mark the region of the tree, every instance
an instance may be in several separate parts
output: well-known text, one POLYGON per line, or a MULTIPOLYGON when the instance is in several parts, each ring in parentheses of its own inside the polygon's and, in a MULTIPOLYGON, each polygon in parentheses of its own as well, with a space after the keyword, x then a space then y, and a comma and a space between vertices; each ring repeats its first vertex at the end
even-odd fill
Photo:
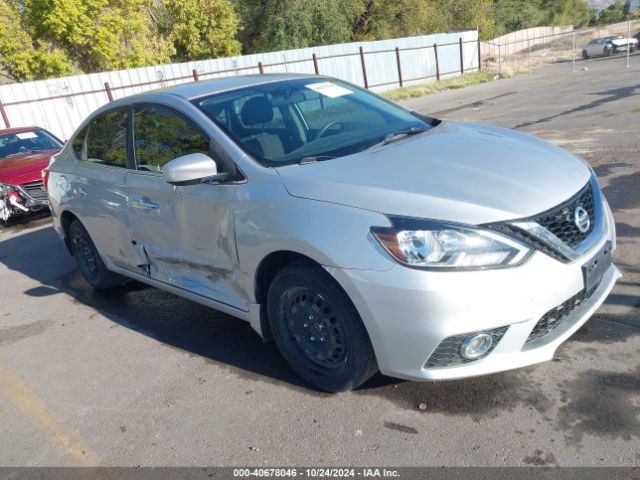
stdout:
POLYGON ((156 24, 160 35, 172 44, 174 52, 171 56, 172 61, 184 61, 236 55, 240 54, 241 46, 236 37, 239 25, 239 21, 231 4, 224 0, 164 0, 151 7, 151 14, 156 24))
POLYGON ((352 40, 354 25, 364 8, 364 0, 263 0, 259 2, 252 0, 236 0, 242 23, 242 29, 239 35, 246 53, 248 53, 307 47, 311 46, 345 42, 352 40))
POLYGON ((438 29, 433 23, 439 19, 437 9, 432 2, 411 0, 366 0, 361 13, 354 24, 354 40, 372 40, 416 35, 423 34, 430 30, 434 31, 438 29))
POLYGON ((542 25, 572 25, 576 28, 586 26, 590 23, 591 13, 588 3, 584 0, 541 0, 541 8, 544 13, 541 22, 542 25))
POLYGON ((620 22, 625 19, 622 2, 620 0, 616 0, 613 4, 610 5, 606 8, 601 11, 598 17, 598 24, 607 24, 620 22))
POLYGON ((10 0, 0 0, 0 68, 4 71, 6 76, 15 81, 31 80, 69 74, 72 70, 72 64, 65 52, 42 40, 33 42, 28 30, 20 5, 10 0))
POLYGON ((623 6, 622 12, 625 19, 629 17, 631 12, 631 0, 626 0, 623 6))
POLYGON ((146 0, 24 0, 24 9, 28 23, 36 39, 42 39, 64 50, 81 71, 89 72, 127 68, 169 61, 172 50, 170 43, 158 36, 154 31, 152 23, 146 9, 146 0))

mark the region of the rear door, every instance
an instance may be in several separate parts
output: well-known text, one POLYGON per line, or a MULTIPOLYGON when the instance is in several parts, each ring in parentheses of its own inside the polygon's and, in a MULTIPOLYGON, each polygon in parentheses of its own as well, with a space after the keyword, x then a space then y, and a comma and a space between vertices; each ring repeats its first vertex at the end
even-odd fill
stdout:
POLYGON ((130 171, 127 181, 135 226, 136 244, 148 257, 148 274, 153 278, 226 304, 247 309, 234 279, 238 268, 230 206, 235 189, 232 185, 203 184, 178 187, 165 183, 162 173, 164 165, 182 155, 199 152, 212 156, 210 140, 198 126, 181 113, 167 106, 155 104, 143 104, 134 106, 133 128, 134 169, 130 171))
POLYGON ((102 256, 107 262, 124 269, 134 270, 141 260, 132 243, 132 218, 129 210, 126 180, 128 161, 128 135, 129 107, 123 107, 106 112, 93 119, 73 140, 73 149, 76 159, 74 171, 61 175, 69 185, 67 201, 70 211, 78 216, 86 228, 102 256))

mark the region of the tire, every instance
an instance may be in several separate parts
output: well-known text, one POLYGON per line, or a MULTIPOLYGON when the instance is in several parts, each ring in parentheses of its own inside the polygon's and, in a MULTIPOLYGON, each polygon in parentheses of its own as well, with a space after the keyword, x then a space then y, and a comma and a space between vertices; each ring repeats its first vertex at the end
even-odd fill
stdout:
POLYGON ((305 261, 299 261, 291 264, 277 273, 269 288, 267 302, 268 317, 272 335, 283 357, 296 373, 314 387, 327 392, 337 392, 355 389, 372 376, 378 370, 372 346, 363 323, 356 309, 346 294, 330 275, 321 266, 305 261))
POLYGON ((96 290, 102 290, 111 288, 120 285, 125 279, 125 277, 110 271, 106 267, 87 231, 80 221, 75 220, 70 223, 68 232, 71 250, 80 271, 89 284, 96 290))
POLYGON ((585 50, 583 50, 582 53, 582 58, 586 60, 589 58, 588 52, 585 50))
POLYGON ((613 49, 605 48, 603 54, 603 56, 608 57, 612 55, 613 51, 613 49))

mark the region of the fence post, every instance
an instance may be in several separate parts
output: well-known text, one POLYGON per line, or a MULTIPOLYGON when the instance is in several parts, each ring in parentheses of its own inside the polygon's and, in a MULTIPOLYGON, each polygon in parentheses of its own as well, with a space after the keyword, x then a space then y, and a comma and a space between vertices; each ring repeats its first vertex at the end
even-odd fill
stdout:
POLYGON ((262 62, 260 62, 262 61, 258 62, 258 66, 259 72, 260 74, 264 74, 264 66, 262 62))
POLYGON ((105 89, 108 99, 110 102, 113 101, 113 96, 111 88, 109 82, 105 82, 104 85, 105 89))
POLYGON ((631 20, 628 20, 628 30, 627 43, 626 68, 630 68, 630 47, 631 27, 631 20))
POLYGON ((460 60, 460 68, 461 74, 464 74, 463 54, 463 49, 462 38, 461 36, 459 39, 460 60))
POLYGON ((369 89, 368 82, 366 68, 364 53, 363 48, 361 45, 359 48, 359 52, 361 60, 362 69, 365 89, 369 89))
POLYGON ((403 82, 401 66, 400 51, 398 47, 395 48, 396 54, 397 67, 398 73, 399 85, 402 89, 403 85, 403 82))
POLYGON ((497 73, 501 74, 501 47, 502 43, 500 42, 498 45, 498 68, 499 72, 497 73))
POLYGON ((532 72, 532 66, 531 47, 531 42, 529 38, 528 40, 528 48, 529 66, 529 74, 533 73, 532 72))
POLYGON ((194 81, 199 81, 199 75, 197 69, 193 69, 192 73, 193 75, 194 81))
POLYGON ((312 56, 312 58, 314 66, 314 70, 316 75, 319 75, 319 67, 317 57, 315 53, 313 53, 312 56))
POLYGON ((481 42, 479 37, 478 40, 477 44, 478 52, 478 71, 481 71, 481 42))
POLYGON ((434 50, 436 67, 436 77, 437 81, 440 81, 440 70, 439 65, 438 52, 437 45, 435 42, 433 46, 434 50))
POLYGON ((576 37, 575 30, 572 34, 572 67, 574 74, 576 71, 575 55, 576 45, 576 37))
POLYGON ((4 105, 0 98, 0 113, 5 124, 5 128, 10 128, 11 125, 10 124, 4 105))

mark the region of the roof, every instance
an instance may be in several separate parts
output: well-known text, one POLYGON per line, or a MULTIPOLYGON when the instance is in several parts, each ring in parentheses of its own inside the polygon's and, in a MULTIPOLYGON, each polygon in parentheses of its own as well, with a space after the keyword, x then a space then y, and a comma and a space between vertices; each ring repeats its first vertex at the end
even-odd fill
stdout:
POLYGON ((208 80, 187 83, 165 88, 160 91, 170 93, 182 97, 188 100, 202 96, 257 85, 275 82, 304 78, 313 78, 313 75, 303 74, 255 74, 251 75, 242 75, 219 78, 208 80))

